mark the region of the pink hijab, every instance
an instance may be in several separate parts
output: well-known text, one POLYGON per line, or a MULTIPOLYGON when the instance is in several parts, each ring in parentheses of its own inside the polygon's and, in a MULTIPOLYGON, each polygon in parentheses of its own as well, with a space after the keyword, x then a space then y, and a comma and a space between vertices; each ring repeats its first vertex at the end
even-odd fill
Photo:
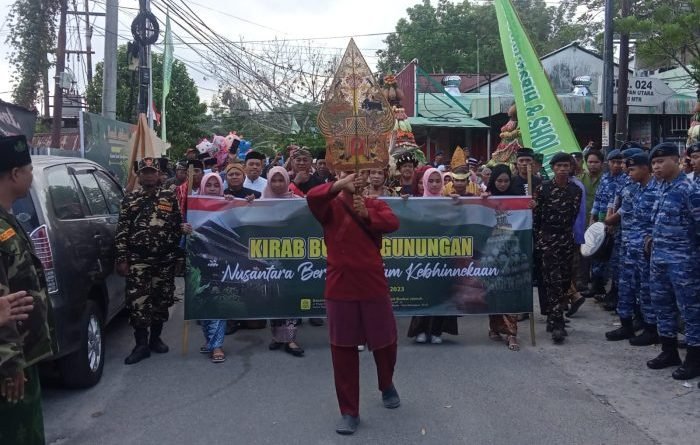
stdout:
POLYGON ((440 171, 435 168, 431 168, 424 172, 422 179, 424 190, 423 197, 442 197, 441 191, 436 194, 433 194, 429 192, 428 182, 431 175, 435 173, 439 175, 441 183, 441 190, 444 185, 444 180, 442 175, 440 171))
POLYGON ((267 178, 267 183, 262 193, 261 199, 274 199, 291 198, 295 196, 292 192, 288 190, 290 182, 289 174, 285 168, 280 166, 275 166, 268 171, 267 178), (272 178, 277 174, 281 174, 284 179, 287 186, 287 191, 282 194, 276 194, 272 191, 271 186, 272 178))
POLYGON ((200 184, 200 195, 205 195, 206 184, 210 178, 216 178, 217 182, 218 182, 220 191, 219 195, 208 195, 211 196, 223 196, 223 182, 219 173, 209 173, 204 175, 200 184))

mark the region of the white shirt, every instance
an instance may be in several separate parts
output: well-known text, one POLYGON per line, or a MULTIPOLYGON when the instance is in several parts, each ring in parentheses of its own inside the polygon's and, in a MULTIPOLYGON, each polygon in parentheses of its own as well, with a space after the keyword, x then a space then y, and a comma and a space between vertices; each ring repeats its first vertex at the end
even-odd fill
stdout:
POLYGON ((687 178, 691 180, 692 181, 694 181, 695 173, 696 172, 692 172, 687 174, 687 178))
POLYGON ((251 181, 246 175, 246 179, 244 180, 243 187, 262 193, 265 188, 267 184, 267 180, 265 178, 259 177, 254 181, 251 181))

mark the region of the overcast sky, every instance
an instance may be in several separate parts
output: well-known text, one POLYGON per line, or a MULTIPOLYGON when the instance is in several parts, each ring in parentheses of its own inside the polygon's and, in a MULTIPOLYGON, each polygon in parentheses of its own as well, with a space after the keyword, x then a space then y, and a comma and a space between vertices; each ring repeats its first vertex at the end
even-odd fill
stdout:
MULTIPOLYGON (((365 34, 393 32, 397 20, 405 16, 405 9, 415 4, 420 0, 384 0, 239 0, 230 2, 219 0, 193 0, 187 2, 194 11, 207 22, 208 26, 220 34, 237 40, 241 37, 246 40, 291 39, 344 36, 359 36, 365 34)), ((10 66, 6 59, 10 49, 4 41, 7 37, 6 16, 11 0, 0 0, 0 9, 3 13, 0 23, 0 97, 4 100, 11 101, 10 66)), ((131 37, 129 26, 136 12, 133 8, 138 8, 138 0, 120 0, 120 33, 119 43, 123 44, 131 37)), ((356 41, 371 67, 375 66, 377 60, 375 54, 376 50, 384 47, 382 41, 386 35, 376 36, 356 37, 356 41)), ((190 69, 189 73, 200 89, 200 97, 208 102, 218 85, 211 75, 207 77, 190 69)), ((96 53, 93 57, 93 65, 103 59, 103 18, 95 18, 94 22, 95 34, 92 45, 96 53)), ((182 46, 176 46, 175 56, 193 62, 205 72, 209 69, 197 54, 182 46)), ((328 52, 336 51, 347 46, 349 37, 334 39, 320 39, 313 42, 314 46, 326 47, 328 52)), ((67 66, 73 69, 83 90, 84 70, 81 63, 72 56, 67 66)), ((104 11, 104 0, 90 0, 90 10, 104 11)), ((164 17, 156 9, 151 8, 158 18, 164 29, 164 17)), ((174 25, 173 30, 187 40, 188 35, 174 25)), ((68 17, 69 29, 76 26, 75 17, 68 17)), ((69 49, 76 49, 78 43, 75 39, 68 44, 69 49)), ((81 35, 85 32, 84 22, 80 21, 81 35)), ((78 5, 84 4, 83 0, 78 0, 78 5)), ((83 46, 85 37, 81 36, 83 46)))

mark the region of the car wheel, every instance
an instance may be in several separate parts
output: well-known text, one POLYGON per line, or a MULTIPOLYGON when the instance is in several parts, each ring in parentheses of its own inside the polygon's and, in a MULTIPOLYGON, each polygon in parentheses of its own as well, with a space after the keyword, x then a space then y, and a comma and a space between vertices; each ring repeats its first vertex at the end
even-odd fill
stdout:
POLYGON ((59 364, 62 382, 65 386, 73 388, 90 388, 99 382, 103 371, 105 357, 104 324, 100 308, 96 302, 88 300, 82 321, 81 344, 80 349, 60 359, 59 364))

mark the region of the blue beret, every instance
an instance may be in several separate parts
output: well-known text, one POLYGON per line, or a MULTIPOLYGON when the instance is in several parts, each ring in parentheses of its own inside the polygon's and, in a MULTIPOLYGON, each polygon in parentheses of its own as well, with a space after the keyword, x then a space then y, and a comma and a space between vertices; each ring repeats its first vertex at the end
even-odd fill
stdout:
POLYGON ((631 147, 633 148, 629 148, 622 150, 622 155, 624 159, 630 158, 632 156, 639 153, 643 153, 644 152, 641 148, 635 147, 631 147))
POLYGON ((657 157, 674 156, 679 156, 679 152, 677 144, 667 142, 656 145, 651 151, 650 154, 650 161, 657 157))
POLYGON ((644 146, 639 143, 640 142, 632 141, 627 141, 619 148, 623 151, 630 148, 635 148, 644 149, 644 146))
POLYGON ((647 154, 643 152, 639 152, 641 153, 636 153, 626 158, 626 163, 627 167, 638 166, 649 166, 649 158, 647 154))
POLYGON ((700 153, 700 141, 699 143, 695 143, 687 147, 686 154, 688 156, 692 155, 694 153, 700 153))
POLYGON ((608 161, 615 159, 623 159, 623 157, 622 152, 618 149, 613 149, 608 153, 607 158, 608 161))
POLYGON ((561 162, 565 162, 572 163, 572 156, 567 153, 563 152, 559 152, 554 155, 551 159, 549 163, 550 165, 554 165, 557 163, 561 162))

